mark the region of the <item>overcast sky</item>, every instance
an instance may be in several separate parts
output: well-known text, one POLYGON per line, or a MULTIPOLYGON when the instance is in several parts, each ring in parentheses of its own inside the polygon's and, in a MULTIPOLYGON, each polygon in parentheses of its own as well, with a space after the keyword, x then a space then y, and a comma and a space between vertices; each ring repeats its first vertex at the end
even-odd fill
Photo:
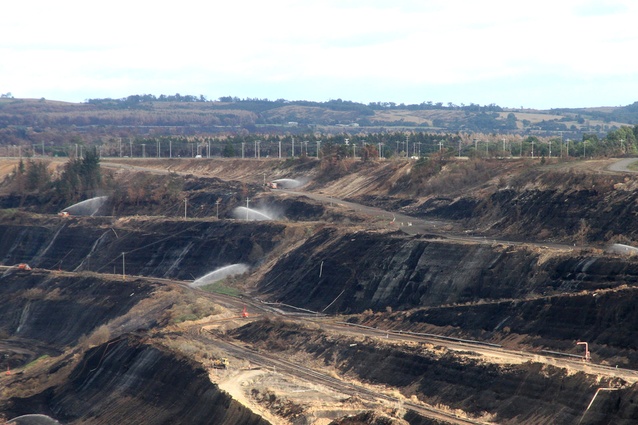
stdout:
POLYGON ((226 95, 257 98, 324 101, 340 98, 364 103, 382 101, 408 104, 426 102, 495 104, 505 107, 529 107, 533 108, 615 106, 638 102, 638 30, 638 3, 634 0, 538 0, 530 3, 507 0, 333 0, 296 1, 276 0, 178 1, 114 0, 107 2, 64 0, 22 0, 5 2, 0 25, 0 91, 21 98, 41 98, 79 102, 91 98, 119 98, 134 94, 188 94, 215 99, 226 95))

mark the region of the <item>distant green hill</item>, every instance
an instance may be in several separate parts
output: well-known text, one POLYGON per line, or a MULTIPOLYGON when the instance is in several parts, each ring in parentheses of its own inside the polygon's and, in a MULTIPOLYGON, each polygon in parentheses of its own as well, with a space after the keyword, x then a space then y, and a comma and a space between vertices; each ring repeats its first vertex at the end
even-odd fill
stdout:
POLYGON ((137 134, 176 135, 194 135, 242 132, 265 134, 299 133, 313 131, 330 133, 396 131, 412 130, 438 132, 469 132, 535 135, 560 135, 578 139, 585 133, 604 134, 621 126, 638 124, 638 102, 622 107, 536 110, 504 108, 496 105, 459 105, 428 102, 408 105, 389 102, 376 102, 365 104, 338 99, 322 102, 257 99, 243 99, 227 96, 211 102, 203 97, 175 95, 135 95, 120 99, 90 99, 82 103, 70 103, 46 100, 0 98, 0 144, 9 144, 42 139, 33 135, 44 133, 54 139, 66 131, 78 132, 90 138, 109 137, 128 137, 137 134))

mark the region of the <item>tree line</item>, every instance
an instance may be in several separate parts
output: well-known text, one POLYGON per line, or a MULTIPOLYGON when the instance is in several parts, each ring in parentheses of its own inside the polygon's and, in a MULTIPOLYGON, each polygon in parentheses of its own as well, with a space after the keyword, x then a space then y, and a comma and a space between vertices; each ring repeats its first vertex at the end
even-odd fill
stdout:
POLYGON ((467 104, 462 103, 458 105, 452 102, 445 103, 441 102, 426 101, 416 104, 411 104, 377 101, 366 104, 353 101, 339 99, 332 99, 325 101, 290 100, 282 99, 270 100, 266 98, 242 98, 235 96, 222 96, 214 100, 209 100, 203 95, 182 95, 178 93, 174 95, 166 95, 162 94, 158 96, 151 94, 131 95, 120 99, 102 98, 86 99, 86 103, 96 105, 118 104, 122 106, 133 106, 151 102, 183 102, 187 103, 198 102, 218 102, 226 104, 233 103, 240 108, 250 110, 264 110, 279 107, 285 104, 303 106, 322 107, 339 111, 356 111, 371 115, 377 110, 436 110, 440 109, 459 110, 471 112, 501 112, 505 109, 495 104, 483 105, 473 103, 467 104))
POLYGON ((445 133, 396 131, 364 134, 352 134, 348 133, 330 134, 309 133, 293 135, 236 134, 227 136, 175 137, 171 136, 139 137, 126 140, 112 139, 99 147, 99 152, 105 156, 196 158, 216 157, 239 158, 274 158, 311 157, 320 158, 331 155, 337 158, 355 157, 366 160, 380 157, 389 158, 395 157, 416 158, 437 154, 455 156, 491 158, 502 157, 560 157, 567 158, 633 155, 638 154, 638 126, 627 126, 611 131, 602 137, 595 133, 586 133, 579 139, 564 138, 559 136, 543 137, 533 135, 525 136, 467 132, 445 133))

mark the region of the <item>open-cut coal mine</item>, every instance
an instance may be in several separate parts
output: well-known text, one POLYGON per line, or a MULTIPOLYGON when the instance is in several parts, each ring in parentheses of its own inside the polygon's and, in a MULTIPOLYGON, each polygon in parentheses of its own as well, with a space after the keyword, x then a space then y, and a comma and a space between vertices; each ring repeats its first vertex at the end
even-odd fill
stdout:
MULTIPOLYGON (((41 164, 60 180, 46 187, 33 184, 19 173, 19 159, 2 158, 0 196, 0 422, 10 424, 290 424, 294 425, 589 424, 638 424, 638 231, 637 174, 610 169, 615 159, 575 162, 552 160, 440 159, 433 173, 425 162, 405 158, 365 161, 349 158, 334 160, 304 157, 295 159, 172 159, 94 158, 100 188, 79 194, 63 184, 68 168, 62 159, 41 164)), ((30 160, 25 173, 37 166, 30 160)))

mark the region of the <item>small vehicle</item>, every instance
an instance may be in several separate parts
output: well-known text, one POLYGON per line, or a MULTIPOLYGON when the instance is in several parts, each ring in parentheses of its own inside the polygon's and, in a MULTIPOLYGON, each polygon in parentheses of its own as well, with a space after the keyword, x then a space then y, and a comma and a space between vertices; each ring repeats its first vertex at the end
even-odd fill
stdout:
POLYGON ((26 263, 20 263, 15 266, 18 270, 26 271, 30 271, 33 269, 26 263))
POLYGON ((227 358, 222 358, 220 359, 214 359, 212 362, 212 367, 216 369, 227 369, 229 366, 229 362, 227 358))
POLYGON ((71 215, 66 211, 62 211, 58 213, 58 216, 63 217, 68 217, 71 215))

